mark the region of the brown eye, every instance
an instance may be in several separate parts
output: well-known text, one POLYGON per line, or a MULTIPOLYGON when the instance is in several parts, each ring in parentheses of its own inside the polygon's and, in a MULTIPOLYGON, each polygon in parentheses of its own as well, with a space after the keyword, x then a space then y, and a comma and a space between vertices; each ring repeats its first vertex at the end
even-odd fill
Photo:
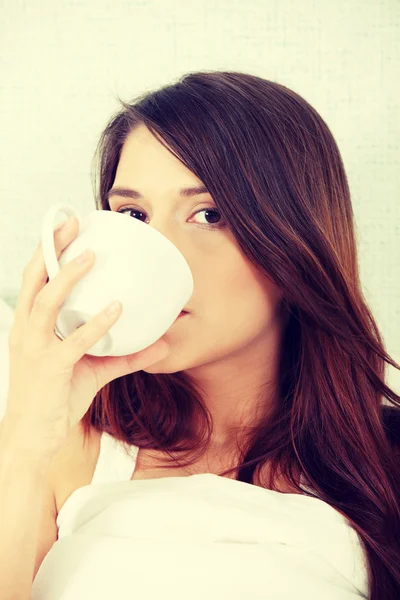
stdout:
POLYGON ((221 221, 213 222, 210 224, 205 224, 210 228, 215 228, 221 226, 225 223, 224 222, 221 215, 218 210, 217 210, 210 208, 205 208, 193 213, 196 215, 202 212, 206 212, 205 218, 210 218, 210 213, 211 215, 211 220, 215 219, 215 215, 219 215, 219 218, 223 220, 221 221))
POLYGON ((127 211, 135 212, 139 213, 143 215, 146 215, 143 212, 136 209, 127 207, 128 208, 122 208, 117 211, 119 213, 125 213, 127 211))
MULTIPOLYGON (((220 212, 214 208, 208 207, 209 208, 204 208, 197 211, 191 216, 194 216, 202 212, 206 213, 205 218, 214 221, 219 218, 220 219, 215 222, 200 224, 201 227, 208 229, 216 229, 225 226, 225 222, 220 212)), ((118 212, 123 214, 128 211, 128 212, 137 213, 141 215, 147 216, 145 212, 139 210, 133 207, 125 207, 118 209, 117 213, 118 212)))

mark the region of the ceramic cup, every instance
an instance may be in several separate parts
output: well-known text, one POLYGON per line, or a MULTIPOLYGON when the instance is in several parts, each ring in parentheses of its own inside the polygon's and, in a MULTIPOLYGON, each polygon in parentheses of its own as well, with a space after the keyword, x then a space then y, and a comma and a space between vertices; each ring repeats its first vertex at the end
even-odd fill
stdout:
POLYGON ((121 213, 107 210, 94 210, 82 217, 72 205, 63 203, 51 207, 45 215, 42 224, 41 238, 45 263, 50 281, 58 274, 62 266, 71 261, 87 248, 94 250, 94 264, 84 276, 76 283, 60 309, 56 322, 55 333, 62 339, 87 322, 114 300, 119 300, 122 305, 122 312, 117 320, 104 336, 89 349, 87 353, 94 356, 120 356, 135 353, 149 346, 159 339, 175 321, 193 293, 193 278, 188 263, 176 246, 157 230, 143 222, 121 213), (57 260, 54 242, 55 217, 59 211, 64 212, 68 217, 75 216, 79 223, 79 232, 57 260))

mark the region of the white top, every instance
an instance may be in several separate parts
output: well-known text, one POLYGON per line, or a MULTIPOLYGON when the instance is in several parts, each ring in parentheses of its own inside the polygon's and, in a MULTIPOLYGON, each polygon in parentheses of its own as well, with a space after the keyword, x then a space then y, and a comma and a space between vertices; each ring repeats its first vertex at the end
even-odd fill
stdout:
POLYGON ((130 480, 135 466, 138 447, 126 445, 104 432, 101 438, 100 452, 92 483, 75 490, 63 505, 57 517, 58 539, 45 558, 33 582, 31 600, 122 600, 129 597, 138 600, 267 600, 320 600, 351 600, 368 597, 366 562, 358 535, 343 515, 323 500, 304 495, 281 493, 210 473, 139 480, 130 480))

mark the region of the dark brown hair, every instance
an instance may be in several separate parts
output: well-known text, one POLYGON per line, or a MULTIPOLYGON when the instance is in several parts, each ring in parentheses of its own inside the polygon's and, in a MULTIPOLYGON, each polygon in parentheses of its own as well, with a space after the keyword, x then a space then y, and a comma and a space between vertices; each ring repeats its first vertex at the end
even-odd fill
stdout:
MULTIPOLYGON (((273 489, 275 474, 279 471, 301 493, 294 474, 300 471, 319 497, 344 515, 359 535, 367 556, 370 600, 394 600, 400 597, 400 474, 398 457, 400 397, 385 384, 385 362, 400 370, 400 366, 386 353, 384 343, 362 291, 359 274, 353 210, 348 183, 339 149, 326 123, 307 101, 283 85, 246 73, 206 71, 186 74, 175 83, 142 95, 129 104, 119 99, 122 107, 110 120, 100 138, 96 154, 98 158, 99 188, 96 192, 96 208, 110 210, 106 195, 112 186, 124 140, 137 125, 143 124, 203 182, 232 231, 243 254, 284 292, 283 306, 289 316, 284 332, 280 360, 278 410, 252 431, 238 467, 237 479, 252 484, 255 471, 268 461, 272 470, 268 488, 273 489)), ((139 447, 175 452, 205 451, 210 433, 210 414, 202 402, 201 394, 182 371, 170 374, 151 374, 141 371, 114 380, 100 390, 82 421, 86 437, 91 426, 139 447)))

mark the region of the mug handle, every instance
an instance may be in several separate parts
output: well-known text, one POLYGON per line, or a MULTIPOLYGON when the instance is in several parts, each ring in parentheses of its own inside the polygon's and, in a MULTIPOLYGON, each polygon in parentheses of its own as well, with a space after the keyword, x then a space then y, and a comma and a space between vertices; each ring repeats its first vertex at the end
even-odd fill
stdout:
POLYGON ((81 229, 82 221, 78 212, 72 205, 61 203, 50 208, 45 215, 43 219, 41 231, 41 239, 44 258, 47 272, 49 277, 49 281, 53 279, 60 271, 60 266, 58 261, 54 243, 54 221, 56 214, 60 211, 65 213, 69 219, 69 217, 76 217, 79 223, 79 227, 78 231, 81 229))

